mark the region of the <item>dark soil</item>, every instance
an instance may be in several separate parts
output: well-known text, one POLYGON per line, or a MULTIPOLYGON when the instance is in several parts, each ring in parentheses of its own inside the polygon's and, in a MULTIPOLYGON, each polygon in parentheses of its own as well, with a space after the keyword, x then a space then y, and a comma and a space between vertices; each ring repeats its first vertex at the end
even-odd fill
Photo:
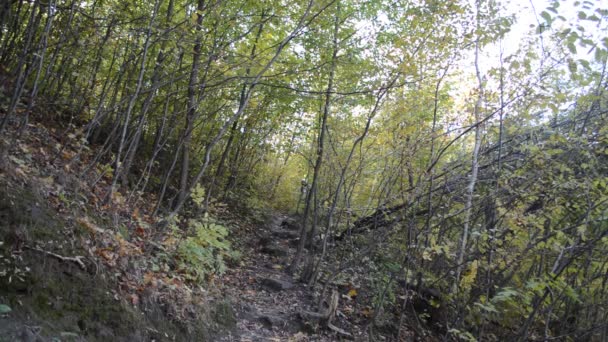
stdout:
POLYGON ((241 341, 245 342, 280 341, 340 341, 341 337, 326 328, 318 320, 310 319, 305 313, 316 312, 316 299, 318 288, 309 287, 288 275, 285 271, 295 252, 296 231, 290 223, 294 220, 284 215, 275 215, 266 226, 257 227, 257 231, 246 238, 248 242, 243 247, 245 256, 241 267, 233 268, 224 276, 226 295, 234 299, 233 306, 237 319, 236 328, 218 341, 241 341))

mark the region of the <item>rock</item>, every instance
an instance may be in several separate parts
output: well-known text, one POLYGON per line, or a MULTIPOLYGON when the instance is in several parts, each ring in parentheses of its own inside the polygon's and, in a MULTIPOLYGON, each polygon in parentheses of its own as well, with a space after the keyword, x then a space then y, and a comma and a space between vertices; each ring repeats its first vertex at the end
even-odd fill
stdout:
POLYGON ((272 242, 272 238, 271 237, 266 235, 267 236, 264 236, 260 237, 259 242, 258 242, 260 246, 267 246, 272 242))
POLYGON ((25 326, 24 326, 19 333, 19 335, 20 341, 27 342, 40 342, 44 341, 37 332, 32 329, 32 328, 25 326))
POLYGON ((266 245, 268 246, 264 246, 261 250, 261 252, 272 256, 283 257, 288 255, 288 250, 282 247, 275 245, 266 245))
POLYGON ((281 222, 281 228, 288 230, 298 230, 300 229, 300 225, 299 224, 295 219, 291 218, 287 218, 281 222))
POLYGON ((285 318, 280 316, 269 314, 265 314, 258 317, 258 321, 263 324, 266 329, 272 329, 272 327, 276 327, 279 329, 284 329, 285 326, 287 322, 286 322, 285 318))
POLYGON ((272 278, 262 278, 260 282, 263 286, 271 290, 276 291, 281 291, 290 289, 294 287, 294 285, 290 282, 272 278))
MULTIPOLYGON (((290 247, 297 248, 299 244, 300 239, 299 238, 295 238, 295 239, 288 240, 288 244, 290 247)), ((312 246, 312 245, 309 241, 304 247, 305 249, 310 250, 312 246)))
POLYGON ((298 233, 294 231, 282 230, 273 230, 272 233, 275 237, 283 239, 291 239, 298 238, 299 234, 298 233))

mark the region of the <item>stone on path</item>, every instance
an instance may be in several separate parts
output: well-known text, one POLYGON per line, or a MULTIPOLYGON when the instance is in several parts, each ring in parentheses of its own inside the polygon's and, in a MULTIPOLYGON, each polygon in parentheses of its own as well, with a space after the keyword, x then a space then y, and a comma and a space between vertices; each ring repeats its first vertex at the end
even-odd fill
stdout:
POLYGON ((299 230, 300 228, 299 224, 296 220, 291 218, 287 218, 281 222, 281 228, 288 230, 299 230))
POLYGON ((288 255, 288 250, 280 246, 274 245, 267 245, 263 247, 262 246, 261 252, 272 256, 283 257, 288 255))
POLYGON ((281 291, 290 289, 294 287, 294 285, 290 282, 277 279, 273 278, 262 278, 260 282, 263 286, 271 290, 276 291, 281 291))
POLYGON ((275 327, 280 329, 284 329, 286 324, 287 324, 286 318, 278 315, 268 314, 263 314, 258 317, 258 321, 262 323, 267 329, 272 329, 272 327, 275 327))
POLYGON ((300 237, 298 236, 300 235, 296 232, 287 230, 273 230, 272 233, 275 237, 282 239, 292 239, 300 237))

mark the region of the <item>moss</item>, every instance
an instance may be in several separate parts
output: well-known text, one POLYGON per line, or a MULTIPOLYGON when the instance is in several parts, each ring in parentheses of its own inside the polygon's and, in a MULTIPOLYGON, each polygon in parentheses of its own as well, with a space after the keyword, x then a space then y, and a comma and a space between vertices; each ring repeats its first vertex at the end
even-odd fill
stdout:
POLYGON ((215 323, 224 328, 228 329, 232 329, 236 327, 236 318, 230 300, 224 300, 215 304, 213 311, 213 318, 215 323))
POLYGON ((9 243, 8 247, 19 241, 15 239, 26 239, 34 241, 46 241, 57 237, 58 225, 58 221, 53 219, 54 213, 44 206, 45 201, 36 191, 34 186, 28 186, 24 188, 11 189, 0 195, 0 237, 9 243), (21 236, 14 236, 16 234, 21 236))

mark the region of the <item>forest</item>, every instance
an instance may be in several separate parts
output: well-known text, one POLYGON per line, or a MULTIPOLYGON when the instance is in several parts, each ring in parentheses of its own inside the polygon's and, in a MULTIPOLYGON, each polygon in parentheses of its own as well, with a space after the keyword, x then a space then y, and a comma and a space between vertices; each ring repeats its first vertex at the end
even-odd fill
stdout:
POLYGON ((0 8, 0 340, 30 341, 608 341, 608 3, 601 1, 547 0, 514 1, 502 0, 3 0, 0 8))

